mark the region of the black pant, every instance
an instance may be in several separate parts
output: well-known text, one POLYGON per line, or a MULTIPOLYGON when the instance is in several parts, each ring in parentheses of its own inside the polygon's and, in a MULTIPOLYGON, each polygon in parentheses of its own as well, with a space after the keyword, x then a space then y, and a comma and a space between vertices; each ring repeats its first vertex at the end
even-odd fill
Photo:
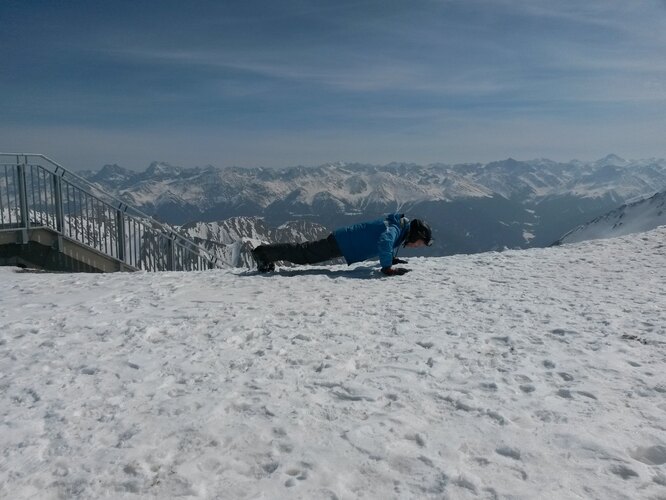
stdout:
POLYGON ((314 264, 343 256, 332 233, 327 238, 317 241, 301 243, 283 243, 267 245, 262 245, 253 250, 253 253, 260 259, 266 262, 285 261, 297 264, 314 264))

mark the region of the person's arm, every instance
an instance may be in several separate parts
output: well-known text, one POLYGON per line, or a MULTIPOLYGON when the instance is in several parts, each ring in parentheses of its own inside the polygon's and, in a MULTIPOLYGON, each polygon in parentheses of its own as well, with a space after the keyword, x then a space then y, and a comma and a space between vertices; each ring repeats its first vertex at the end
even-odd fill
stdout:
POLYGON ((394 268, 392 267, 394 259, 394 244, 400 233, 399 228, 393 225, 389 225, 386 230, 380 237, 378 243, 378 247, 379 259, 382 273, 389 276, 400 275, 404 274, 409 271, 409 269, 399 268, 394 268))

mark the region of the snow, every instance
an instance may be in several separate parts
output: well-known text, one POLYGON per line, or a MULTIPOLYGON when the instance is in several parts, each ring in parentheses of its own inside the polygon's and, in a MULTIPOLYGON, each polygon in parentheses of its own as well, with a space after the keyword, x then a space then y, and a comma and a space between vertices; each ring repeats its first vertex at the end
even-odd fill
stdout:
POLYGON ((528 243, 533 239, 535 238, 535 234, 525 229, 524 228, 522 235, 525 242, 528 243))
POLYGON ((264 276, 232 269, 193 273, 76 274, 22 273, 0 267, 0 498, 207 498, 454 498, 654 499, 666 497, 666 226, 644 234, 544 249, 410 260, 411 273, 400 277, 382 278, 372 263, 347 266, 295 268, 264 276))

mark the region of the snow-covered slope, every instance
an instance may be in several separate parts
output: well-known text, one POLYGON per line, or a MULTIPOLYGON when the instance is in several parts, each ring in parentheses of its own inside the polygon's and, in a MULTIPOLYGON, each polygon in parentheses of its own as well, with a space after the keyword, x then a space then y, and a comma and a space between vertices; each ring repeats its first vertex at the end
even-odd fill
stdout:
POLYGON ((621 207, 576 228, 563 236, 556 244, 574 243, 588 240, 621 236, 650 230, 666 224, 666 191, 657 194, 647 199, 641 200, 621 207))
POLYGON ((643 234, 545 249, 411 260, 411 274, 385 279, 368 263, 347 267, 293 269, 260 276, 232 270, 186 273, 89 275, 22 273, 0 268, 0 498, 151 498, 367 498, 658 499, 666 495, 666 227, 643 234))

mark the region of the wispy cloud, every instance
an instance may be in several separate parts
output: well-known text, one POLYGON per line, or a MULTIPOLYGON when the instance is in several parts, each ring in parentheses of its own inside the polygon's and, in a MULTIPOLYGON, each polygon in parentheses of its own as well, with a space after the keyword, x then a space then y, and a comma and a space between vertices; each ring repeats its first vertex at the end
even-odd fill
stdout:
MULTIPOLYGON (((406 160, 442 155, 467 148, 470 159, 477 157, 474 143, 497 144, 486 151, 502 152, 498 137, 517 152, 531 150, 542 142, 533 131, 552 130, 562 150, 582 148, 570 130, 602 130, 615 140, 624 133, 643 148, 648 143, 633 132, 646 131, 666 115, 666 6, 662 0, 560 0, 416 0, 412 2, 287 0, 280 2, 132 2, 122 0, 109 4, 9 2, 0 4, 0 16, 7 20, 0 42, 5 49, 0 84, 5 120, 30 138, 30 127, 109 131, 109 151, 137 136, 170 149, 153 135, 154 129, 173 138, 197 134, 198 138, 234 137, 233 150, 246 145, 248 158, 291 158, 290 154, 275 154, 274 137, 303 152, 303 163, 320 151, 322 160, 334 160, 335 146, 365 158, 390 152, 406 160), (23 37, 18 19, 32 18, 44 28, 23 37)), ((608 143, 603 136, 587 133, 590 151, 608 143)), ((646 154, 658 156, 663 142, 655 139, 646 154)), ((214 154, 218 146, 207 147, 197 138, 197 149, 214 154)), ((100 151, 103 139, 94 141, 100 151)))

